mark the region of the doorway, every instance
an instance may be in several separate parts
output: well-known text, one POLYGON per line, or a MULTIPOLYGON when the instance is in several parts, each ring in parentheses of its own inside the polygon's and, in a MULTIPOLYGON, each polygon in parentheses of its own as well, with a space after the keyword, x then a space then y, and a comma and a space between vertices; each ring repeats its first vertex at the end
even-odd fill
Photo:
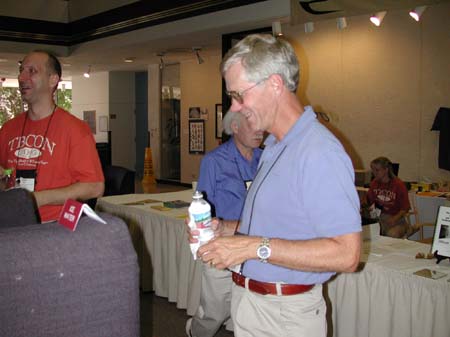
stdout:
POLYGON ((180 182, 180 101, 181 96, 180 83, 180 64, 167 64, 162 67, 161 72, 161 109, 160 113, 161 127, 160 125, 161 133, 161 171, 160 176, 162 180, 175 181, 180 182))

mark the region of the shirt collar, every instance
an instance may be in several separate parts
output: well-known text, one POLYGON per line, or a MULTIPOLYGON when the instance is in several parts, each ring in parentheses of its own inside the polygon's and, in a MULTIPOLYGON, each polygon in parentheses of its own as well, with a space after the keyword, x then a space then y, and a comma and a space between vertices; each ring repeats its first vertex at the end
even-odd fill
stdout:
POLYGON ((311 106, 305 106, 303 114, 301 115, 282 140, 278 142, 278 140, 271 134, 269 135, 263 145, 270 147, 278 145, 276 144, 282 145, 290 143, 291 140, 297 138, 302 135, 303 131, 312 123, 317 120, 317 116, 311 106))

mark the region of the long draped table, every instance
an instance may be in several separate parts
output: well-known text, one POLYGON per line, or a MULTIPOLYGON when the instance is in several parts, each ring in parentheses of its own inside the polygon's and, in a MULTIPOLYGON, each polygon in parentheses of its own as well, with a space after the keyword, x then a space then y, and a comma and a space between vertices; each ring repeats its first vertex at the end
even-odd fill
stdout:
MULTIPOLYGON (((325 295, 328 300, 329 322, 329 336, 340 337, 358 336, 377 337, 400 336, 423 337, 450 337, 450 263, 448 259, 436 265, 435 260, 419 259, 414 258, 418 252, 428 253, 431 246, 412 241, 380 237, 378 223, 368 226, 363 226, 365 231, 361 261, 362 268, 359 272, 347 274, 343 273, 336 276, 324 286, 325 295), (414 271, 427 268, 445 273, 445 277, 435 280, 413 275, 414 271)), ((198 307, 201 283, 201 262, 193 260, 187 240, 183 217, 187 215, 187 208, 183 208, 166 211, 159 211, 151 207, 160 204, 123 205, 127 203, 151 199, 163 201, 182 200, 191 201, 192 190, 178 192, 157 194, 140 194, 105 197, 98 200, 97 210, 107 212, 120 217, 128 223, 132 239, 138 254, 141 271, 141 287, 145 290, 154 290, 156 295, 166 297, 172 302, 176 302, 178 308, 187 309, 188 315, 193 315, 198 307)))
POLYGON ((339 337, 357 336, 378 337, 398 336, 419 337, 450 337, 450 263, 448 259, 437 264, 435 259, 415 259, 416 254, 420 252, 427 254, 430 250, 430 245, 420 243, 412 241, 379 236, 378 223, 368 226, 364 226, 364 231, 371 231, 372 240, 364 240, 361 260, 362 270, 358 272, 349 274, 342 273, 330 281, 326 287, 331 304, 332 336, 339 337), (412 274, 424 268, 445 273, 444 277, 434 280, 412 274))
POLYGON ((141 288, 145 291, 154 291, 157 296, 167 297, 170 302, 176 302, 178 308, 187 309, 188 315, 194 315, 199 303, 201 279, 201 262, 193 260, 188 243, 187 235, 184 225, 184 218, 187 214, 187 208, 176 208, 164 211, 156 210, 151 206, 162 206, 162 202, 181 200, 190 202, 192 198, 192 190, 155 194, 132 194, 100 198, 97 203, 96 210, 109 213, 120 217, 128 224, 132 240, 138 255, 141 277, 141 288), (139 205, 125 205, 133 202, 147 201, 139 205), (147 202, 152 200, 159 201, 155 203, 147 202))

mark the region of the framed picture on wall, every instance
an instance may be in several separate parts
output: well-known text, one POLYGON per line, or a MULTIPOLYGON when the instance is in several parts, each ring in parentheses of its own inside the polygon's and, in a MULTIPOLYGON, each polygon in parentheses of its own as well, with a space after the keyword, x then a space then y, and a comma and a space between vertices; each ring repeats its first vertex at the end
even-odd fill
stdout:
POLYGON ((221 139, 222 137, 223 128, 222 123, 223 116, 222 111, 222 104, 216 104, 215 107, 215 136, 217 139, 221 139))
POLYGON ((189 154, 205 154, 205 120, 189 120, 189 154))

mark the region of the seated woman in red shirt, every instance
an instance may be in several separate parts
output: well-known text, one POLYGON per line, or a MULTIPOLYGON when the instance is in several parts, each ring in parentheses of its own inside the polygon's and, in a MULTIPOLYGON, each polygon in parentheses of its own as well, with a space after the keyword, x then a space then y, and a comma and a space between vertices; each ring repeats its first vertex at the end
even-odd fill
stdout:
POLYGON ((385 157, 378 157, 371 162, 371 167, 374 178, 371 183, 367 195, 367 203, 381 210, 381 214, 379 220, 381 228, 381 234, 384 235, 397 238, 407 237, 413 234, 415 228, 410 226, 406 218, 410 207, 408 196, 408 192, 405 185, 393 172, 391 161, 385 157))

